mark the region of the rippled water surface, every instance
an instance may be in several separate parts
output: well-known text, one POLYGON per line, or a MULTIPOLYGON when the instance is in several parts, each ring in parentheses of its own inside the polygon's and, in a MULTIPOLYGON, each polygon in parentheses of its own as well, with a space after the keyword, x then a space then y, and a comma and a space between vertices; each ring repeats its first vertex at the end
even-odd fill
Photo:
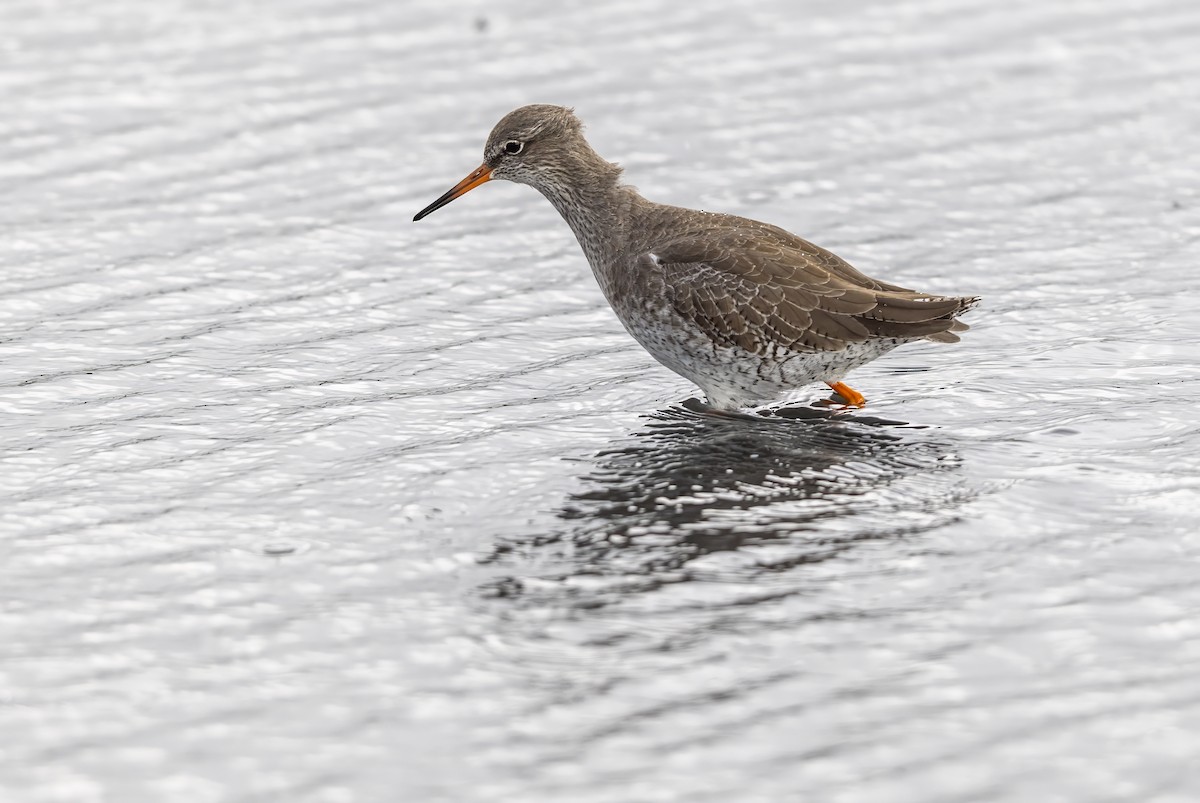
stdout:
POLYGON ((1192 801, 1200 799, 1200 271, 1199 6, 1176 2, 769 4, 539 4, 362 2, 7 2, 0 20, 0 801, 285 801, 1192 801), (529 188, 493 183, 416 225, 410 216, 478 164, 483 138, 501 113, 528 101, 574 104, 596 144, 649 198, 765 218, 836 250, 869 273, 925 290, 983 295, 961 345, 911 345, 854 373, 871 406, 853 415, 821 415, 819 387, 771 416, 715 417, 622 332, 562 220, 529 188))

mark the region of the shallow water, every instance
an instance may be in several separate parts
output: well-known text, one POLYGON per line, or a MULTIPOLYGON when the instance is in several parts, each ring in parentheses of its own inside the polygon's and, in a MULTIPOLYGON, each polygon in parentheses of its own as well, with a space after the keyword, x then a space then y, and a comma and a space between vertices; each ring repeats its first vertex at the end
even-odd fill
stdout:
POLYGON ((0 276, 0 733, 0 801, 1029 801, 1188 801, 1200 798, 1200 424, 1197 105, 1200 8, 1178 3, 986 3, 762 4, 742 15, 719 3, 577 5, 551 13, 530 4, 283 3, 9 2, 0 6, 0 276), (571 235, 547 203, 527 188, 493 184, 414 225, 410 216, 477 165, 484 136, 501 113, 528 101, 575 104, 594 142, 649 198, 769 219, 832 248, 869 273, 926 290, 983 295, 962 344, 909 346, 855 372, 852 383, 871 400, 863 414, 819 417, 819 388, 771 417, 713 417, 688 400, 696 391, 639 350, 609 312, 571 235))

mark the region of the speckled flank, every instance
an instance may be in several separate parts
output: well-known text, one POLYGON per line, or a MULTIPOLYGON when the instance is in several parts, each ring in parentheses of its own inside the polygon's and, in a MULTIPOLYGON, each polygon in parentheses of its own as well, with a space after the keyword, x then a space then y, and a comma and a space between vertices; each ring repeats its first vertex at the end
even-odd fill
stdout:
POLYGON ((618 314, 627 331, 662 364, 699 386, 712 406, 723 408, 745 407, 777 400, 796 388, 815 382, 833 382, 843 379, 848 372, 892 350, 904 341, 893 338, 850 343, 839 351, 800 351, 772 343, 764 356, 750 352, 737 345, 719 345, 685 319, 669 310, 662 310, 657 317, 618 307, 618 314))

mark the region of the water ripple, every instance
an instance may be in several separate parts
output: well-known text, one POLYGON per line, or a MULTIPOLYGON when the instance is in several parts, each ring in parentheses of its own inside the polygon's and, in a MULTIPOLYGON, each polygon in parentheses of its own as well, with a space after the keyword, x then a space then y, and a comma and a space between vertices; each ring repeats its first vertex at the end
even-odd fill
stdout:
POLYGON ((823 6, 615 3, 550 7, 282 0, 248 5, 11 0, 0 8, 0 480, 0 728, 0 801, 469 800, 1179 801, 1197 799, 1197 583, 1200 446, 1196 245, 1200 240, 1200 164, 1194 149, 1197 9, 1168 1, 993 5, 964 0, 823 6), (961 345, 907 347, 855 373, 871 414, 831 415, 813 395, 769 416, 719 417, 686 400, 694 389, 653 362, 622 331, 554 210, 526 188, 494 183, 416 226, 410 216, 476 164, 485 131, 506 110, 528 101, 575 104, 596 143, 649 197, 779 222, 900 283, 985 297, 961 345))

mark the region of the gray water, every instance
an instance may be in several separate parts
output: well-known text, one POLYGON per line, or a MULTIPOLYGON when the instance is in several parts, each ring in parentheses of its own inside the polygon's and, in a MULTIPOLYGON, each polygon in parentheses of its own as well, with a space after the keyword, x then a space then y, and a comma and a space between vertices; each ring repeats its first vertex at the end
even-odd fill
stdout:
POLYGON ((1177 2, 762 4, 743 12, 724 2, 575 4, 552 11, 535 3, 244 2, 6 0, 0 21, 0 801, 282 801, 1192 801, 1200 799, 1200 317, 1200 105, 1200 5, 1177 2), (492 183, 416 225, 410 216, 477 165, 486 132, 505 111, 531 101, 575 105, 593 141, 649 198, 770 220, 835 250, 869 273, 926 291, 983 295, 961 345, 911 345, 855 372, 851 383, 871 400, 865 412, 815 419, 825 388, 807 388, 793 406, 755 420, 712 417, 690 401, 697 391, 634 345, 606 306, 566 225, 529 188, 492 183))

